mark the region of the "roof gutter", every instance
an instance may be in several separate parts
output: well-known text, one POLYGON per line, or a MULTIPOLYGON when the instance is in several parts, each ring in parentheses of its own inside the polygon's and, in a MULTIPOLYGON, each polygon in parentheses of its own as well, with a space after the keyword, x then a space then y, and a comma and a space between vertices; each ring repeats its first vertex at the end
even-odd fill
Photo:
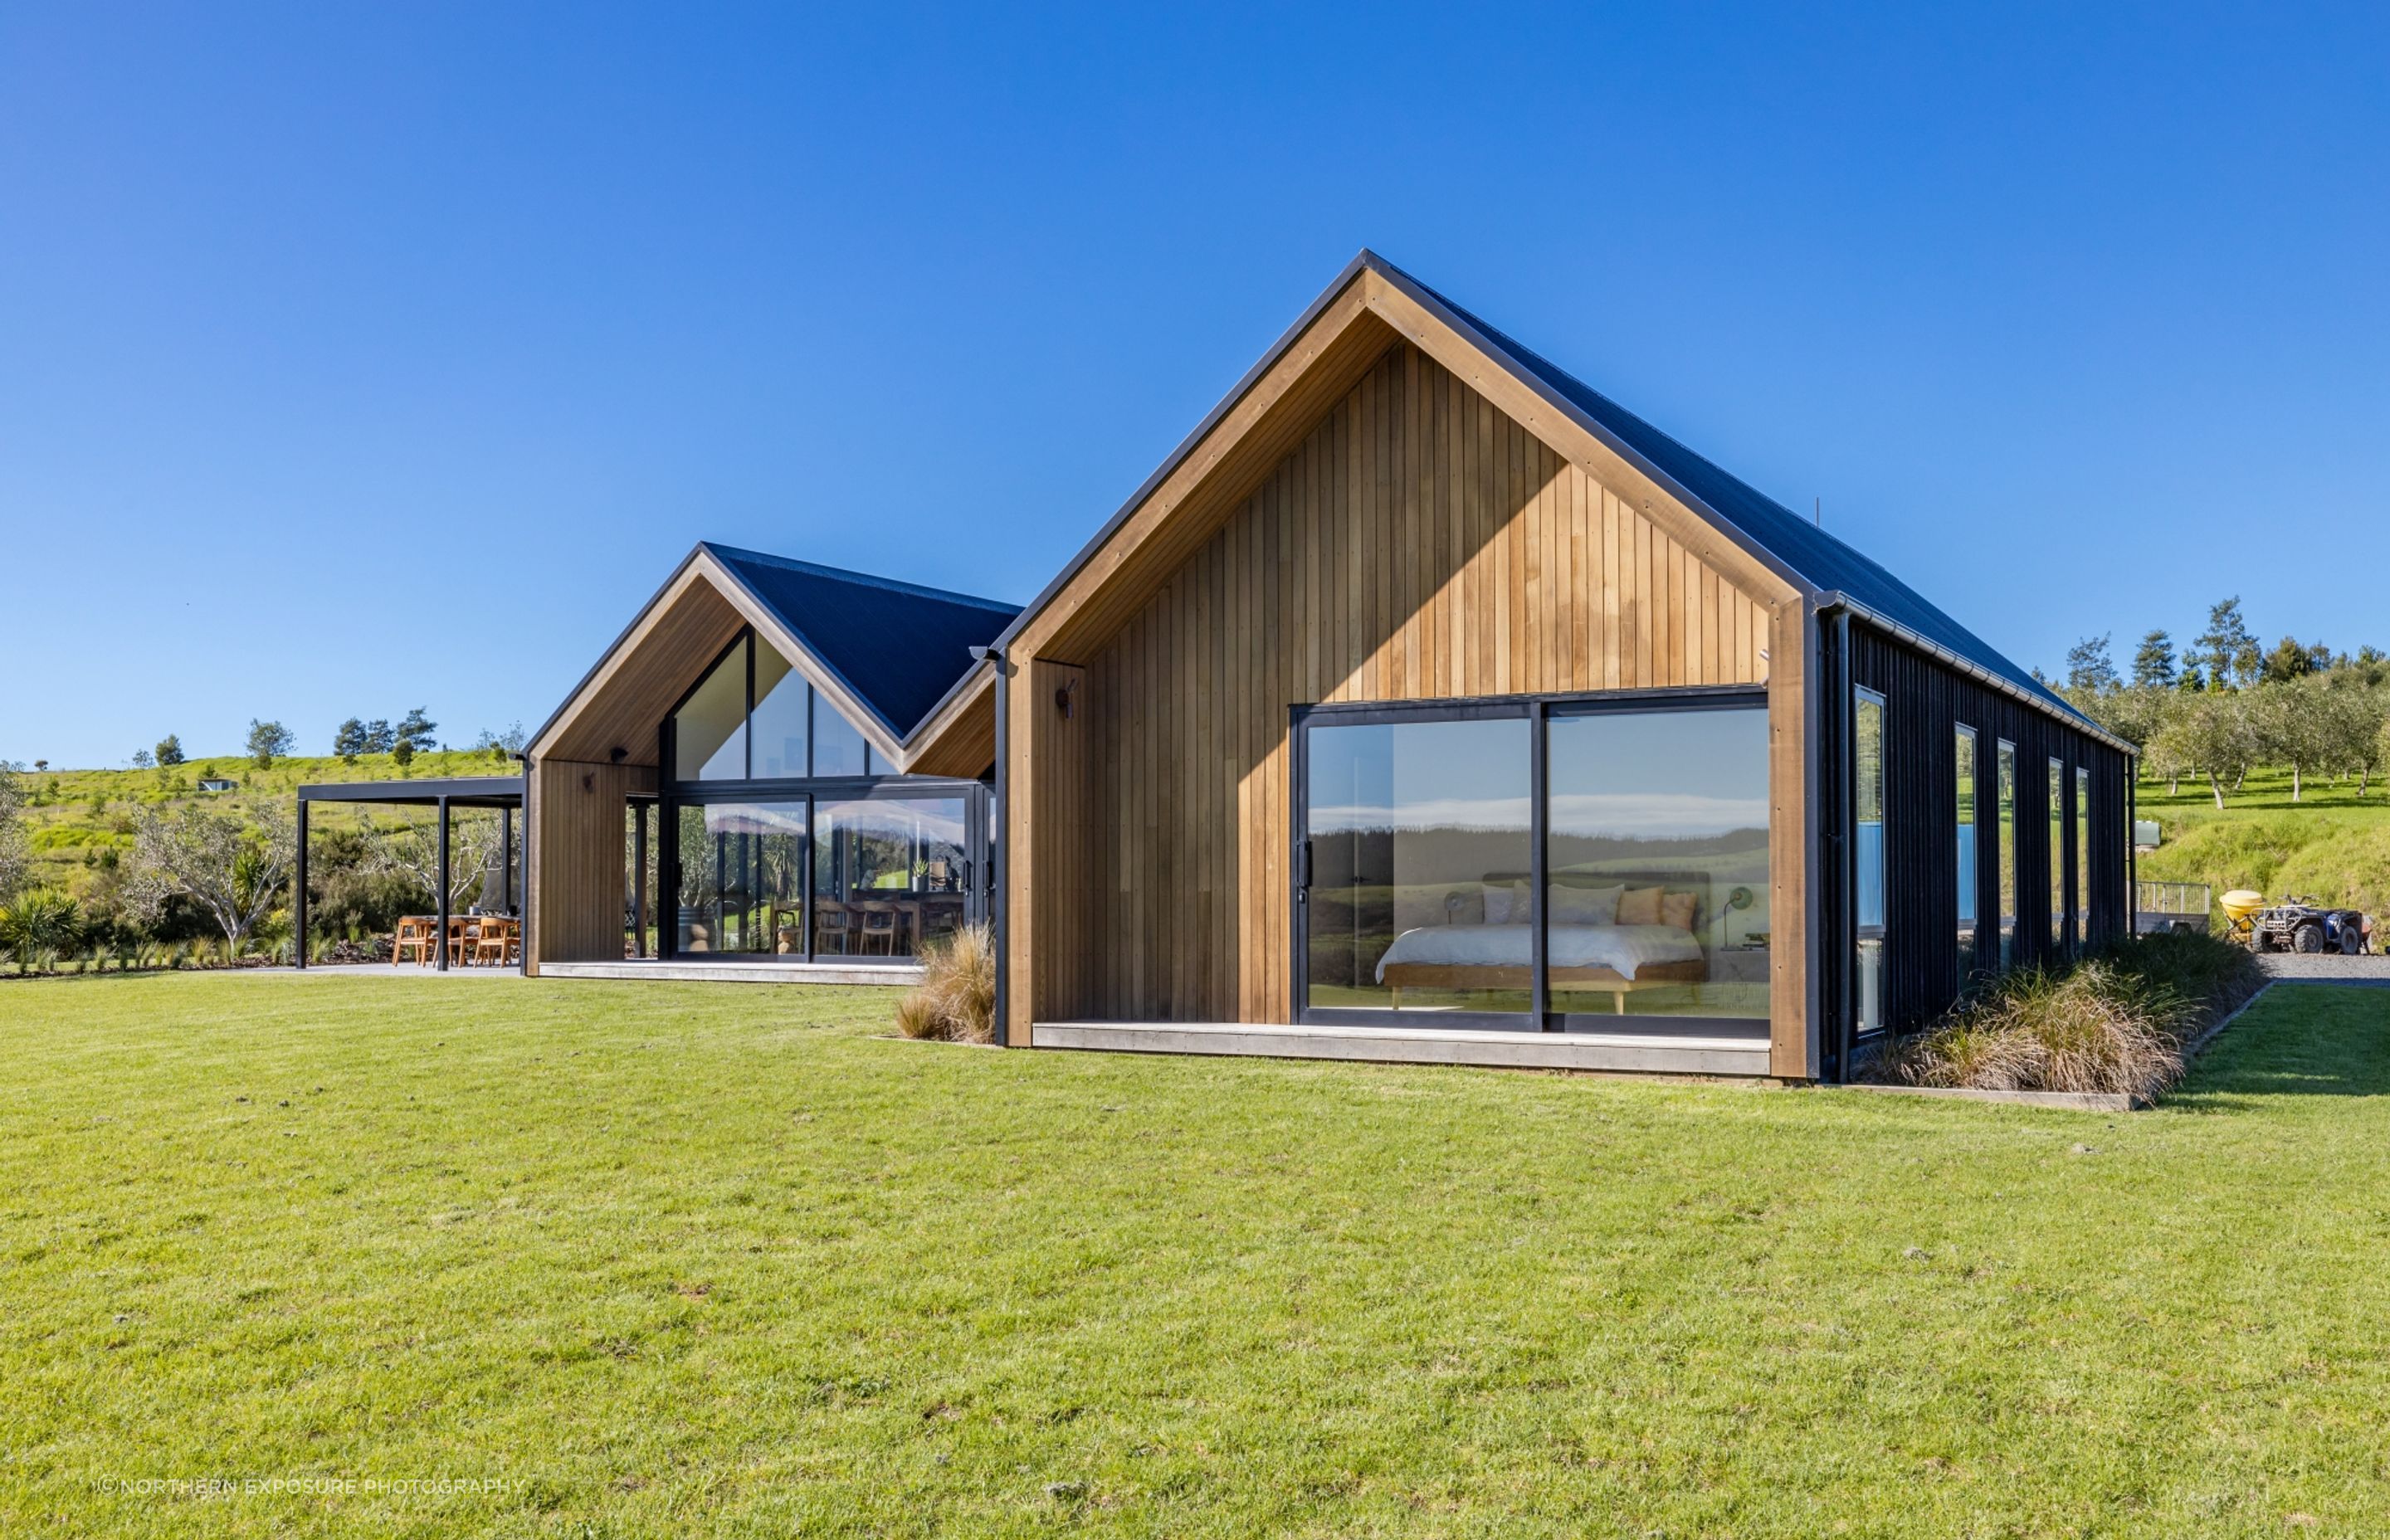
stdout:
POLYGON ((2062 712, 2029 690, 1880 613, 1837 589, 1821 594, 1818 601, 1818 613, 1844 612, 1973 679, 2138 760, 2141 749, 2110 732, 2071 708, 2062 712))

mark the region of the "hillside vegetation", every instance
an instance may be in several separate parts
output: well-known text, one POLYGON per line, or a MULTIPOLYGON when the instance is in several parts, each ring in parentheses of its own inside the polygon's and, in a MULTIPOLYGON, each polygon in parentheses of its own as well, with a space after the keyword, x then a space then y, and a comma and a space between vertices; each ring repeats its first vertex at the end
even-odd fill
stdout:
MULTIPOLYGON (((335 756, 278 758, 262 771, 245 755, 214 756, 161 768, 24 772, 19 778, 26 799, 21 812, 32 853, 29 886, 52 890, 80 900, 90 897, 132 849, 135 810, 196 802, 244 814, 262 799, 277 799, 286 811, 295 805, 296 789, 305 784, 511 774, 516 767, 509 757, 485 750, 419 751, 404 768, 389 754, 360 754, 353 763, 335 756), (199 790, 200 781, 219 777, 234 781, 236 789, 219 794, 199 790)), ((394 808, 322 806, 310 813, 317 830, 370 823, 395 824, 402 816, 394 808)))
POLYGON ((2138 789, 2138 817, 2160 822, 2161 847, 2139 854, 2139 870, 2143 879, 2208 882, 2217 894, 2234 888, 2252 888, 2272 898, 2293 892, 2390 915, 2390 787, 2378 776, 2361 799, 2357 777, 2304 776, 2298 802, 2293 802, 2291 772, 2272 768, 2251 771, 2238 791, 2227 790, 2227 806, 2218 812, 2205 785, 2185 777, 2177 795, 2164 780, 2141 782, 2138 789))

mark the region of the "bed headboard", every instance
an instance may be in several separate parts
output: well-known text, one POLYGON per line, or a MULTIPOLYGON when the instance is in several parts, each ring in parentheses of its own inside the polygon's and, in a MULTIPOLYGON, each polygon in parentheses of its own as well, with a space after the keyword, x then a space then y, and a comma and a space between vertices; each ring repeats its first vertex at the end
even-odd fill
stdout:
MULTIPOLYGON (((1703 871, 1658 869, 1595 871, 1571 868, 1548 872, 1547 880, 1554 886, 1591 888, 1616 886, 1638 887, 1660 886, 1664 892, 1694 893, 1696 899, 1693 930, 1697 932, 1716 918, 1712 891, 1716 879, 1714 873, 1703 871)), ((1532 883, 1532 872, 1491 872, 1481 879, 1485 884, 1532 883)))

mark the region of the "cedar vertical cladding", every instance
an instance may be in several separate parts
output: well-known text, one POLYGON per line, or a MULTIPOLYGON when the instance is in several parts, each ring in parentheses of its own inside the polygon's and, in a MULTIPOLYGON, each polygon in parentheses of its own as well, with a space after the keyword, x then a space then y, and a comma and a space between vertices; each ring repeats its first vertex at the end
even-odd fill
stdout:
POLYGON ((2129 761, 2122 751, 1860 622, 1853 622, 1850 648, 1853 683, 1885 696, 1886 850, 1885 1015, 1894 1031, 1914 1030, 1948 1005, 1960 992, 1957 952, 1955 729, 1962 724, 1977 731, 1978 815, 1977 913, 1980 926, 1979 968, 1996 962, 1999 910, 1995 786, 1998 741, 2014 744, 2018 760, 2016 826, 2018 880, 2015 963, 2052 961, 2047 760, 2053 757, 2091 773, 2090 943, 2119 936, 2129 928, 2126 818, 2129 761))
MULTIPOLYGON (((1039 1010, 1130 1020, 1282 1021, 1290 1019, 1289 707, 1326 701, 1393 700, 1763 682, 1770 614, 1637 509, 1415 347, 1393 345, 1086 664, 1086 699, 1103 774, 1073 783, 1097 802, 1075 859, 1100 862, 1099 890, 1064 923, 1040 923, 1040 977, 1056 984, 1039 1010)), ((1057 797, 1057 815, 1084 815, 1057 797)), ((1049 710, 1042 683, 1032 709, 1049 710)))

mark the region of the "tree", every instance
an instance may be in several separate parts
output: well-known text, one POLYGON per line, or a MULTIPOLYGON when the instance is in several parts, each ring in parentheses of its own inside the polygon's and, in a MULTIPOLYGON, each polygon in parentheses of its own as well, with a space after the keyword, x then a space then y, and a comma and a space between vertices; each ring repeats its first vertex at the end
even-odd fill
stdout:
POLYGON ((502 733, 484 728, 479 734, 473 746, 475 751, 488 753, 493 759, 521 753, 527 738, 520 721, 515 721, 502 733))
POLYGON ((2186 693, 2196 693, 2207 687, 2204 673, 2195 654, 2187 650, 2182 654, 2181 669, 2177 680, 2177 689, 2186 693))
POLYGON ((2267 684, 2242 693, 2241 708, 2250 739, 2251 759, 2287 764, 2293 771, 2293 802, 2303 801, 2303 771, 2317 762, 2324 742, 2312 692, 2302 683, 2267 684))
MULTIPOLYGON (((2146 748, 2163 728, 2178 697, 2175 691, 2152 687, 2127 687, 2097 696, 2088 696, 2077 702, 2098 724, 2118 737, 2146 748)), ((2154 767, 2144 764, 2143 768, 2155 773, 2154 767)))
POLYGON ((386 719, 376 719, 365 725, 365 736, 364 751, 370 753, 389 753, 393 751, 396 741, 395 731, 386 719))
POLYGON ((403 772, 409 767, 415 755, 415 746, 412 739, 400 738, 390 751, 393 762, 403 772))
POLYGON ((345 763, 353 764, 360 754, 367 751, 367 728, 359 719, 353 717, 343 722, 336 731, 332 751, 345 763))
POLYGON ((2121 687, 2122 680, 2111 659, 2109 633, 2081 639, 2068 651, 2066 683, 2070 689, 2101 694, 2121 687))
POLYGON ((144 769, 152 767, 156 764, 151 750, 142 749, 135 751, 131 758, 131 764, 134 768, 144 769))
POLYGON ((2242 618, 2238 596, 2227 598, 2212 607, 2208 629, 2194 640, 2195 657, 2204 668, 2211 689, 2221 689, 2237 680, 2242 683, 2254 683, 2260 672, 2261 659, 2259 646, 2242 618))
POLYGON ((144 808, 135 825, 132 877, 126 894, 145 918, 155 919, 171 898, 183 895, 209 912, 225 935, 227 956, 237 956, 248 937, 285 896, 295 852, 294 828, 278 801, 262 801, 252 809, 253 826, 206 804, 186 803, 168 813, 144 808))
POLYGON ((2133 657, 2131 681, 2134 687, 2147 688, 2172 688, 2178 680, 2170 635, 2163 629, 2152 629, 2145 635, 2133 657))
POLYGON ((289 754, 296 740, 290 731, 280 723, 252 719, 250 725, 247 739, 247 751, 254 765, 260 769, 269 768, 276 757, 289 754))
POLYGON ((427 717, 423 707, 418 706, 410 710, 395 727, 395 742, 411 743, 418 751, 434 748, 434 735, 437 724, 427 717))
POLYGON ((176 735, 170 733, 155 746, 154 753, 156 764, 161 768, 176 766, 185 763, 185 755, 176 735))
MULTIPOLYGON (((461 907, 484 870, 494 865, 502 829, 495 813, 457 811, 451 814, 449 905, 452 911, 461 907)), ((419 889, 435 907, 439 902, 436 818, 410 819, 397 830, 380 836, 372 864, 375 870, 404 877, 419 889)))
POLYGON ((2225 808, 2222 780, 2244 774, 2254 755, 2254 736, 2242 699, 2229 693, 2214 691, 2185 699, 2159 735, 2155 749, 2162 762, 2177 767, 2177 772, 2197 770, 2206 776, 2217 809, 2225 808))
POLYGON ((17 777, 17 765, 0 760, 0 903, 11 899, 23 885, 29 868, 30 848, 19 813, 23 801, 23 789, 17 777))
POLYGON ((2330 649, 2322 644, 2306 645, 2285 635, 2263 659, 2259 675, 2266 683, 2285 684, 2319 673, 2331 664, 2330 649))
POLYGON ((2363 798, 2385 749, 2384 728, 2390 725, 2390 692, 2370 683, 2353 668, 2319 678, 2310 689, 2309 706, 2314 714, 2319 764, 2342 775, 2353 770, 2359 775, 2358 798, 2363 798))

